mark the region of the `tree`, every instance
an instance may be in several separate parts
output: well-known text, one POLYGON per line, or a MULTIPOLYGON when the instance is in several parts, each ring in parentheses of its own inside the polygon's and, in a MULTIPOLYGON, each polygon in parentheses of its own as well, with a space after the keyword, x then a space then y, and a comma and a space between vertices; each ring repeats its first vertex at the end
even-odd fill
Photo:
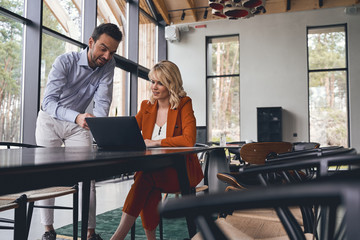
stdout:
MULTIPOLYGON (((20 123, 21 103, 20 99, 21 93, 21 80, 22 40, 22 33, 23 29, 22 24, 0 15, 0 92, 0 141, 19 141, 20 137, 20 123)), ((15 12, 21 13, 22 11, 21 7, 23 6, 20 1, 16 1, 0 0, 0 5, 5 8, 15 12)))

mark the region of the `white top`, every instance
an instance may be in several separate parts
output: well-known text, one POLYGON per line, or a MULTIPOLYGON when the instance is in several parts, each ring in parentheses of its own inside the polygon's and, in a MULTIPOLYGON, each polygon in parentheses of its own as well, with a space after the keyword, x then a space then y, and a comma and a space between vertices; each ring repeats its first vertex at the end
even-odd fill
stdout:
POLYGON ((153 131, 151 140, 158 140, 165 139, 166 137, 166 127, 167 123, 166 123, 162 126, 161 127, 156 124, 155 123, 154 129, 153 131))

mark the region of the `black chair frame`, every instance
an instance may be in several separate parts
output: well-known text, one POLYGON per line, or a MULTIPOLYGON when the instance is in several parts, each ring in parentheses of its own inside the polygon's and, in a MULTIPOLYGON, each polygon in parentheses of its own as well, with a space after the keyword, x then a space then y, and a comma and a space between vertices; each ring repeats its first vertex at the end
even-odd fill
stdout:
POLYGON ((290 239, 305 239, 304 233, 288 209, 289 206, 295 206, 299 205, 310 206, 321 206, 323 210, 319 218, 321 219, 320 234, 320 239, 333 239, 337 238, 358 239, 360 232, 358 225, 360 218, 360 203, 359 199, 360 195, 360 172, 357 171, 348 178, 335 177, 309 183, 291 184, 278 186, 262 187, 258 189, 251 189, 247 191, 223 193, 197 197, 198 198, 189 197, 176 200, 170 200, 161 204, 159 209, 164 218, 175 218, 189 216, 194 217, 204 239, 227 239, 218 227, 214 223, 211 215, 222 212, 245 209, 267 208, 284 209, 283 213, 280 212, 279 217, 290 239), (336 209, 341 205, 347 210, 340 227, 340 231, 335 232, 336 218, 336 209))

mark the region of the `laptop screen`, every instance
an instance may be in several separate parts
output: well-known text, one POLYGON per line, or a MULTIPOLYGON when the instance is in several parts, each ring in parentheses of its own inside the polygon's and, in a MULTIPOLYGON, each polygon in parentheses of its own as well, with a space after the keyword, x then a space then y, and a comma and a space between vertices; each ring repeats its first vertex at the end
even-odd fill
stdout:
POLYGON ((123 116, 119 117, 100 117, 86 118, 86 121, 95 140, 99 148, 108 149, 129 151, 132 150, 145 150, 146 148, 143 138, 135 117, 133 116, 123 116))

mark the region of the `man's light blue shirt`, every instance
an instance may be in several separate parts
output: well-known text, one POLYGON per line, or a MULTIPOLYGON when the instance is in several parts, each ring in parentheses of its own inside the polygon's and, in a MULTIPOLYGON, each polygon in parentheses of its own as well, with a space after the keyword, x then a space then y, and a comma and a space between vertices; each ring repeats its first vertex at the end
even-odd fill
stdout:
POLYGON ((57 119, 74 122, 78 114, 84 113, 89 104, 94 100, 94 107, 93 112, 95 116, 99 117, 108 116, 110 105, 112 100, 113 78, 114 74, 115 62, 113 58, 103 66, 93 70, 89 65, 87 55, 88 47, 80 52, 74 52, 66 53, 57 57, 49 74, 42 104, 42 110, 46 112, 51 116, 57 119))

